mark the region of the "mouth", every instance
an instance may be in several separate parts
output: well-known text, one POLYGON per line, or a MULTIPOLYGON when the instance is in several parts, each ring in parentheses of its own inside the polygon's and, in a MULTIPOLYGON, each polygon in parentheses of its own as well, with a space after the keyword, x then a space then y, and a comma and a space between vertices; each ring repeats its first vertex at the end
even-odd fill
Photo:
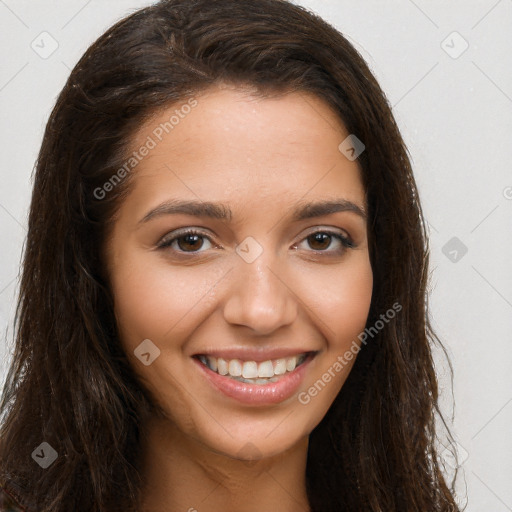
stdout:
POLYGON ((202 354, 195 356, 201 363, 212 371, 220 375, 245 383, 259 385, 265 385, 277 382, 284 376, 292 372, 298 367, 304 363, 308 357, 314 353, 306 352, 293 356, 284 358, 270 359, 258 363, 254 360, 246 361, 239 359, 228 359, 202 354))
POLYGON ((210 354, 199 354, 192 356, 198 368, 209 383, 217 391, 221 391, 224 395, 247 405, 267 405, 280 403, 290 397, 296 392, 303 381, 309 364, 319 352, 312 351, 299 353, 285 357, 263 360, 258 362, 254 360, 243 360, 239 358, 216 357, 210 354))

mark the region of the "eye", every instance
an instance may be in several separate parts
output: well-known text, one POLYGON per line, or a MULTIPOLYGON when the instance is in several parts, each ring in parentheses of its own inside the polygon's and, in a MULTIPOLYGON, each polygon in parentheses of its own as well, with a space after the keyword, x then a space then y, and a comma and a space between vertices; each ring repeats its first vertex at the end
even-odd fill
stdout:
MULTIPOLYGON (((308 235, 301 243, 307 242, 310 247, 317 253, 338 254, 343 253, 346 249, 355 247, 355 244, 347 237, 339 233, 326 230, 321 230, 308 235), (333 250, 326 250, 333 246, 338 247, 333 250)), ((296 244, 293 248, 297 248, 301 244, 296 244)))
MULTIPOLYGON (((169 248, 178 253, 187 253, 196 254, 211 249, 213 245, 209 236, 202 232, 194 229, 187 229, 170 235, 162 239, 157 246, 158 249, 164 249, 169 248)), ((309 246, 315 253, 338 254, 342 254, 346 249, 355 247, 355 244, 347 237, 339 233, 326 230, 322 230, 310 234, 299 243, 292 247, 297 250, 300 244, 307 242, 309 246), (333 245, 336 248, 332 249, 333 245)))
POLYGON ((205 252, 198 249, 204 249, 205 241, 207 241, 206 250, 212 248, 212 243, 207 235, 199 231, 193 229, 189 229, 174 234, 172 237, 164 237, 157 247, 160 249, 170 248, 177 252, 188 253, 192 253, 205 252))

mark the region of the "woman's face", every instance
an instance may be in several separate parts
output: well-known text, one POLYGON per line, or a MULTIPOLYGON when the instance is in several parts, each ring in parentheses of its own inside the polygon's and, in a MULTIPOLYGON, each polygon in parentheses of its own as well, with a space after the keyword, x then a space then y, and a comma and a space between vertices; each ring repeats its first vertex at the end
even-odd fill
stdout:
POLYGON ((349 134, 329 107, 320 98, 304 93, 292 93, 276 98, 260 99, 236 88, 215 88, 165 110, 141 128, 134 144, 133 189, 121 206, 106 253, 121 341, 138 377, 178 433, 216 452, 239 458, 257 458, 275 455, 303 441, 326 413, 350 372, 354 360, 343 355, 360 344, 357 336, 364 330, 372 294, 372 271, 369 259, 365 213, 365 196, 357 161, 351 161, 337 148, 349 134))

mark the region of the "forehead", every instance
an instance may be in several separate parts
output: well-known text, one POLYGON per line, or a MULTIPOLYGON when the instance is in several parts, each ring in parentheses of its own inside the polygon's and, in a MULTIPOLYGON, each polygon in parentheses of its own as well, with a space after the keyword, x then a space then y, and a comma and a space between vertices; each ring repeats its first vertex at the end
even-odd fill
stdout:
POLYGON ((135 170, 131 201, 143 203, 162 200, 179 195, 201 200, 238 201, 242 204, 261 208, 264 202, 269 206, 274 203, 343 193, 349 200, 362 199, 364 193, 357 161, 350 161, 339 151, 339 145, 349 134, 340 119, 322 99, 304 92, 295 92, 266 98, 230 87, 220 88, 216 87, 194 97, 183 100, 161 110, 140 128, 131 146, 135 151, 152 139, 152 146, 135 170))
POLYGON ((338 146, 337 142, 340 136, 349 134, 340 119, 324 100, 308 92, 294 92, 268 97, 253 94, 249 91, 227 86, 223 87, 213 87, 198 95, 175 103, 155 113, 153 117, 142 126, 136 135, 134 146, 143 143, 147 136, 153 136, 158 146, 163 145, 177 155, 186 152, 189 157, 200 156, 206 151, 213 155, 226 154, 237 150, 243 143, 243 151, 249 157, 261 154, 261 148, 275 155, 281 149, 291 158, 290 150, 297 152, 316 149, 316 153, 326 150, 329 144, 334 142, 334 150, 338 146))

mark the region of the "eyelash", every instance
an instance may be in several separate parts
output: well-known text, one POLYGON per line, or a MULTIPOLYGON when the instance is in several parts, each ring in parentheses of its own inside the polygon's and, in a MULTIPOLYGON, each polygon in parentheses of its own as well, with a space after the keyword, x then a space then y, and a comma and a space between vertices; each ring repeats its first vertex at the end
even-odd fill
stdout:
MULTIPOLYGON (((343 248, 336 251, 320 250, 312 250, 313 253, 327 256, 332 255, 342 255, 347 249, 351 249, 357 247, 351 239, 340 234, 340 233, 331 231, 327 229, 311 232, 297 244, 294 245, 294 247, 302 242, 306 241, 308 238, 317 234, 325 234, 338 240, 343 248)), ((198 235, 209 240, 214 245, 207 234, 192 228, 190 228, 183 231, 179 232, 170 239, 164 239, 157 245, 157 249, 162 249, 162 250, 170 248, 173 243, 189 235, 198 235)), ((184 251, 173 249, 172 250, 180 254, 191 255, 196 255, 206 251, 184 251)))

